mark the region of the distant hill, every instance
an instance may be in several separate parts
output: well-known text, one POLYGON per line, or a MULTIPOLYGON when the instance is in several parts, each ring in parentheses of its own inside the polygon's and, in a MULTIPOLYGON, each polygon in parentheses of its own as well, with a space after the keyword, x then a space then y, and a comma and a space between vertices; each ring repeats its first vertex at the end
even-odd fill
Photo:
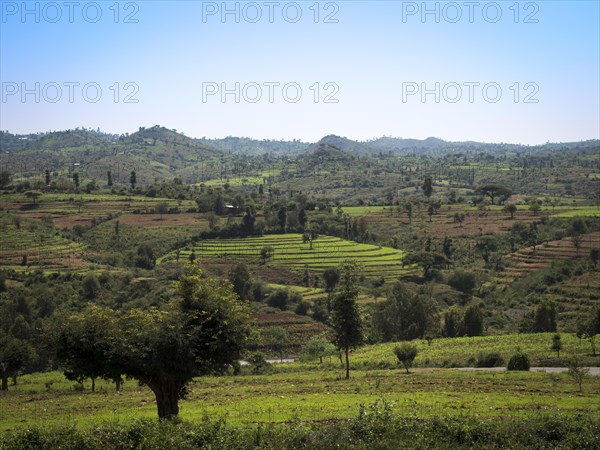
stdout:
POLYGON ((305 149, 303 153, 308 154, 313 153, 322 146, 326 146, 334 148, 351 155, 369 155, 377 152, 376 150, 369 145, 343 137, 333 135, 329 135, 324 137, 316 143, 308 145, 305 149))
POLYGON ((199 139, 199 142, 217 149, 223 152, 253 155, 273 154, 274 155, 293 155, 302 152, 308 144, 299 140, 287 141, 263 139, 265 140, 258 140, 242 137, 234 137, 230 136, 223 139, 199 139))

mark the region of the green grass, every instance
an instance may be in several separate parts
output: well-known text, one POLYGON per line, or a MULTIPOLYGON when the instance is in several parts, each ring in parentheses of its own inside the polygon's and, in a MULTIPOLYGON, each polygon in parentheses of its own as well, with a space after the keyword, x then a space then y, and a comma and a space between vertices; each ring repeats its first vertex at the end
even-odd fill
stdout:
MULTIPOLYGON (((541 360, 556 358, 556 353, 550 350, 553 333, 536 333, 534 334, 515 334, 491 336, 451 338, 440 338, 434 339, 430 347, 426 341, 415 341, 419 352, 414 364, 420 367, 436 367, 454 365, 460 367, 472 366, 469 358, 477 358, 479 353, 499 352, 506 362, 518 347, 529 356, 532 365, 539 365, 541 360)), ((392 351, 396 343, 387 343, 363 347, 355 352, 353 356, 354 364, 375 367, 379 364, 390 365, 396 364, 396 359, 392 351)), ((561 333, 562 349, 560 358, 568 358, 576 356, 583 358, 585 364, 596 366, 600 365, 600 356, 591 357, 591 347, 588 340, 580 340, 571 334, 561 333)))
POLYGON ((567 218, 574 217, 600 217, 600 207, 596 206, 597 207, 591 206, 583 206, 579 207, 568 207, 568 210, 561 212, 557 214, 553 214, 553 217, 567 218))
MULTIPOLYGON (((567 374, 551 375, 535 372, 467 372, 448 369, 415 369, 408 375, 403 369, 381 370, 353 370, 350 380, 343 380, 343 370, 338 366, 329 369, 254 375, 198 378, 191 386, 188 398, 180 402, 180 418, 193 422, 201 421, 204 416, 225 417, 232 423, 278 422, 326 420, 354 417, 361 404, 370 404, 383 397, 394 405, 397 413, 422 417, 454 415, 491 418, 540 413, 598 414, 597 396, 600 392, 600 377, 590 377, 585 382, 582 394, 567 374)), ((117 394, 108 382, 97 381, 97 391, 92 393, 87 382, 85 391, 78 392, 57 372, 20 376, 18 386, 10 386, 10 391, 1 394, 0 431, 30 425, 75 424, 86 427, 104 422, 120 422, 142 417, 156 417, 154 397, 151 391, 133 381, 126 382, 122 392, 117 394), (50 381, 55 381, 49 390, 44 384, 50 381)))
MULTIPOLYGON (((196 255, 201 260, 223 258, 231 258, 253 260, 259 259, 261 249, 266 246, 271 246, 274 250, 273 255, 269 260, 268 264, 297 271, 304 270, 306 265, 310 271, 321 271, 328 267, 337 266, 347 259, 352 259, 363 265, 365 276, 382 276, 395 278, 412 270, 411 268, 402 266, 402 260, 404 252, 391 248, 359 243, 329 236, 321 236, 313 242, 312 250, 309 243, 304 243, 300 234, 279 234, 256 237, 206 240, 197 243, 194 248, 196 255)), ((172 252, 159 260, 159 262, 172 261, 176 254, 172 252)), ((180 258, 187 258, 192 250, 185 250, 180 253, 180 258)))

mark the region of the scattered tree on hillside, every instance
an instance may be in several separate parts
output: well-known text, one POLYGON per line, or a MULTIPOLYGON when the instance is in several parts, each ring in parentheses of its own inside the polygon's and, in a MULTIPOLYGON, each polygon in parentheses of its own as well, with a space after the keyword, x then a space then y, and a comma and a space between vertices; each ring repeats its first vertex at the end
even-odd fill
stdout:
POLYGON ((413 362, 417 355, 418 351, 416 345, 405 342, 395 347, 394 347, 393 351, 400 363, 404 365, 407 374, 410 373, 409 370, 413 363, 413 362))
POLYGON ((134 189, 135 191, 135 189, 137 182, 137 178, 135 170, 132 170, 130 174, 130 183, 132 192, 134 189))
POLYGON ((557 333, 553 335, 552 339, 552 343, 551 350, 557 352, 557 357, 560 358, 560 351, 562 348, 561 338, 560 334, 557 333))
POLYGON ((240 299, 244 300, 248 300, 250 296, 250 291, 252 284, 249 271, 247 265, 242 262, 233 266, 230 270, 228 276, 233 288, 233 291, 238 295, 240 299))
POLYGON ((517 210, 517 206, 516 205, 512 203, 507 203, 503 209, 504 211, 509 213, 511 219, 514 219, 514 216, 517 210))
POLYGON ((432 178, 430 177, 426 177, 421 187, 425 196, 429 199, 431 196, 433 192, 432 178))
POLYGON ((160 214, 160 218, 162 221, 162 218, 163 214, 167 214, 169 211, 169 206, 167 202, 163 201, 156 203, 155 208, 154 208, 156 212, 160 214))
POLYGON ((483 185, 476 188, 475 191, 478 194, 484 195, 489 197, 492 203, 495 204, 495 200, 498 199, 498 203, 501 204, 505 201, 512 195, 512 191, 508 188, 504 186, 497 184, 489 184, 487 185, 483 185))
POLYGON ((340 285, 339 290, 333 297, 331 301, 330 316, 330 322, 335 334, 334 342, 339 350, 344 352, 345 356, 346 375, 346 379, 349 379, 350 375, 349 351, 360 346, 363 342, 363 325, 357 302, 358 294, 358 278, 360 270, 360 266, 354 261, 346 261, 339 267, 340 279, 340 285))
POLYGON ((468 336, 482 336, 484 327, 483 321, 484 323, 483 315, 479 306, 480 305, 470 305, 466 310, 463 318, 462 327, 462 334, 468 336))
POLYGON ((37 200, 42 194, 42 192, 36 191, 26 191, 25 194, 26 197, 32 201, 34 205, 37 204, 37 200))
POLYGON ((326 268, 323 274, 323 279, 325 283, 325 290, 328 292, 333 292, 337 286, 340 278, 340 273, 338 269, 334 267, 326 268))

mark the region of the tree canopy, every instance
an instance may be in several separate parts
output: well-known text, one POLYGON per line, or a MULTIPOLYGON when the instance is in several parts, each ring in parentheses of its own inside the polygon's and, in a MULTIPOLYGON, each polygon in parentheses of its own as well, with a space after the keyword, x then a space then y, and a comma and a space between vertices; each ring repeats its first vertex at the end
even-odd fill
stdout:
POLYGON ((178 400, 185 385, 195 376, 221 373, 238 360, 250 333, 250 312, 248 307, 240 302, 230 283, 224 283, 221 279, 205 277, 198 265, 190 264, 175 286, 176 297, 167 303, 164 308, 136 309, 120 311, 98 306, 88 306, 85 310, 67 316, 53 327, 51 334, 53 347, 66 372, 113 379, 120 375, 134 377, 149 387, 155 393, 159 418, 170 418, 178 414, 178 400))

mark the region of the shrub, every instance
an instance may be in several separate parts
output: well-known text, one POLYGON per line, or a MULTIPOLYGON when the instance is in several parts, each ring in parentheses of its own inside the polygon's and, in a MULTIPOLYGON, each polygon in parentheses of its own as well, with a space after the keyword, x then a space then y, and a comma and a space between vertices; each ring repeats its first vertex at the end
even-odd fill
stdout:
POLYGON ((416 345, 411 344, 407 343, 402 343, 394 348, 393 351, 399 361, 403 364, 405 368, 407 373, 409 373, 409 369, 417 355, 417 349, 416 345))
POLYGON ((476 367, 486 368, 495 367, 502 367, 504 364, 504 360, 501 355, 497 352, 490 352, 492 353, 479 354, 476 364, 476 367))
POLYGON ((530 361, 528 356, 524 353, 519 350, 510 358, 507 368, 507 370, 512 371, 529 371, 530 367, 530 361))

